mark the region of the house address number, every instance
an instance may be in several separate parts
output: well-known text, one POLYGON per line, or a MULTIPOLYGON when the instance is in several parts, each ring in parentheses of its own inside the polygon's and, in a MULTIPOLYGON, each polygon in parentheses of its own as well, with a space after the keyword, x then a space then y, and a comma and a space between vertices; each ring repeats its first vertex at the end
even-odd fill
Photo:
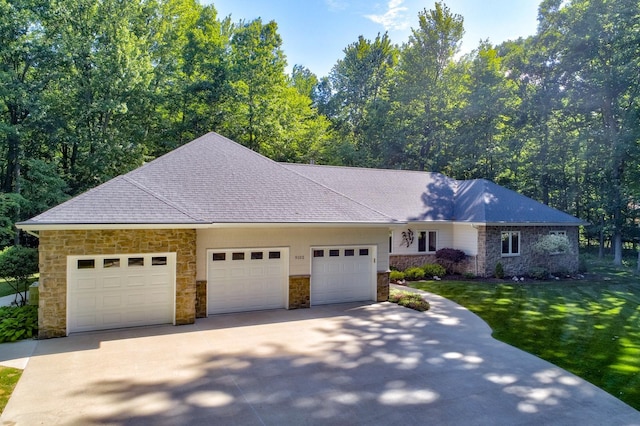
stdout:
POLYGON ((305 256, 303 255, 296 255, 295 258, 295 260, 304 260, 305 256))

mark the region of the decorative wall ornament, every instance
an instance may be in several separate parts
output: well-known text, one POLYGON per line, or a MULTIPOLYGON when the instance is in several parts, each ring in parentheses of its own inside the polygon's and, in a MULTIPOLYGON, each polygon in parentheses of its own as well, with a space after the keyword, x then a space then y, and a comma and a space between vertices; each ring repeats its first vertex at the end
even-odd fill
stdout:
POLYGON ((403 231, 402 234, 402 241, 400 245, 400 246, 404 246, 409 247, 413 244, 414 240, 414 233, 411 229, 407 229, 407 231, 403 231))

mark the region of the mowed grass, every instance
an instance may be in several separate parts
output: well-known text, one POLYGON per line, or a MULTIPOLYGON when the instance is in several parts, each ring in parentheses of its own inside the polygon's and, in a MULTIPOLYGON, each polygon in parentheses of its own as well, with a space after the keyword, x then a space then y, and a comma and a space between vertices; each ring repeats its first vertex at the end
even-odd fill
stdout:
POLYGON ((441 295, 466 307, 484 319, 491 327, 495 338, 527 351, 570 371, 612 394, 640 411, 640 278, 627 268, 614 268, 590 258, 591 272, 582 280, 567 280, 546 282, 530 281, 524 283, 468 281, 432 281, 411 283, 412 286, 441 295))
POLYGON ((12 393, 16 385, 22 374, 22 370, 17 369, 8 367, 0 366, 0 413, 2 413, 7 404, 12 393))
MULTIPOLYGON (((11 295, 16 293, 15 289, 10 285, 4 279, 0 279, 0 297, 11 295)), ((34 277, 35 278, 30 279, 28 284, 23 288, 21 286, 20 291, 27 290, 30 285, 34 282, 37 281, 37 276, 39 276, 39 274, 34 277)))

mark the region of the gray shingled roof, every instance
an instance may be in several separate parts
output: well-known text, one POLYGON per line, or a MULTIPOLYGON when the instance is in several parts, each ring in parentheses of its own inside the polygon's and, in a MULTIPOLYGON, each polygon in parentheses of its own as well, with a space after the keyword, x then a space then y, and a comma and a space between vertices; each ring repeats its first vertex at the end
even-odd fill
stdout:
POLYGON ((267 158, 215 133, 209 133, 125 175, 109 181, 23 223, 25 225, 50 224, 100 224, 183 223, 188 224, 231 223, 390 223, 393 219, 362 204, 295 173, 278 163, 267 158))
POLYGON ((448 221, 482 223, 507 223, 580 225, 584 222, 574 217, 489 181, 482 179, 463 181, 455 180, 438 173, 409 171, 337 167, 299 164, 284 164, 287 168, 332 188, 348 197, 360 200, 373 208, 401 221, 448 221))
POLYGON ((240 223, 343 223, 384 224, 413 221, 461 221, 485 223, 500 222, 582 224, 580 220, 485 180, 457 181, 438 173, 306 165, 277 163, 215 133, 209 133, 125 175, 118 177, 22 223, 27 226, 40 225, 97 224, 183 224, 240 223))

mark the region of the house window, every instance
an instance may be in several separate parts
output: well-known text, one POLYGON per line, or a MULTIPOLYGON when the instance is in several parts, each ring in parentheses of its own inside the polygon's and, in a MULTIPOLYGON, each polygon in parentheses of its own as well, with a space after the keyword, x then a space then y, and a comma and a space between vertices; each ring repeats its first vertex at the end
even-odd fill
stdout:
POLYGON ((128 258, 128 265, 129 267, 133 267, 144 266, 144 258, 142 257, 130 257, 132 258, 128 258))
POLYGON ((329 250, 329 256, 332 257, 338 257, 339 255, 339 250, 337 249, 333 249, 329 250))
POLYGON ((263 252, 251 252, 251 259, 254 260, 262 260, 263 258, 263 252))
POLYGON ((359 249, 359 255, 362 256, 368 256, 369 254, 369 249, 359 249))
POLYGON ((81 259, 77 261, 77 269, 94 269, 95 267, 95 260, 93 259, 81 259))
POLYGON ((152 266, 166 266, 167 264, 167 257, 165 256, 159 256, 157 257, 152 257, 152 266))
POLYGON ((425 252, 432 253, 436 252, 437 248, 437 231, 420 231, 418 239, 418 252, 425 252))
POLYGON ((108 259, 103 259, 103 268, 115 268, 120 267, 120 259, 118 258, 106 258, 108 259))
POLYGON ((313 250, 313 257, 324 257, 324 250, 323 250, 317 249, 319 250, 313 250))
POLYGON ((520 231, 504 231, 501 233, 502 245, 502 256, 515 256, 520 255, 520 231))
POLYGON ((566 236, 566 231, 556 230, 551 230, 553 231, 549 231, 550 236, 551 235, 566 236))
POLYGON ((226 254, 224 253, 213 253, 212 260, 213 261, 225 261, 226 257, 226 254))
POLYGON ((281 258, 281 254, 280 251, 270 251, 269 254, 269 259, 279 259, 281 258))
POLYGON ((344 257, 345 256, 349 257, 354 256, 355 252, 355 250, 353 249, 345 249, 344 253, 344 257))
POLYGON ((389 232, 389 252, 390 254, 394 251, 392 250, 393 244, 393 232, 389 232))
POLYGON ((232 254, 232 260, 244 260, 245 258, 245 253, 243 252, 235 252, 233 253, 232 254))

